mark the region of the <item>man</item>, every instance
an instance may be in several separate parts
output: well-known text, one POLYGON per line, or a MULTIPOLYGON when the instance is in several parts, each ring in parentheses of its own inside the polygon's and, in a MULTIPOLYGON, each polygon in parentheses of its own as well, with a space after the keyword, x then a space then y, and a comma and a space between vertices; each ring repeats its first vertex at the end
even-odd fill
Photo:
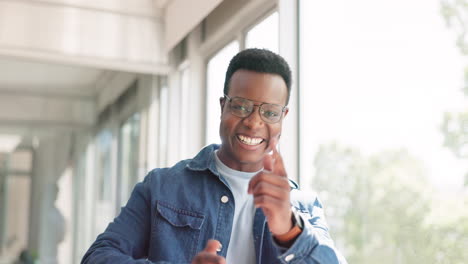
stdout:
POLYGON ((221 111, 220 136, 223 144, 206 146, 195 158, 182 161, 170 168, 156 169, 150 172, 142 183, 137 184, 130 199, 120 214, 97 239, 85 255, 81 263, 191 263, 195 264, 222 263, 236 264, 313 263, 347 263, 334 247, 325 222, 321 204, 316 197, 309 197, 297 190, 297 185, 288 180, 282 159, 276 149, 281 133, 282 121, 288 112, 287 104, 289 100, 291 85, 291 73, 288 65, 282 57, 270 51, 257 49, 249 49, 241 52, 232 59, 227 71, 224 87, 224 96, 220 100, 221 111))

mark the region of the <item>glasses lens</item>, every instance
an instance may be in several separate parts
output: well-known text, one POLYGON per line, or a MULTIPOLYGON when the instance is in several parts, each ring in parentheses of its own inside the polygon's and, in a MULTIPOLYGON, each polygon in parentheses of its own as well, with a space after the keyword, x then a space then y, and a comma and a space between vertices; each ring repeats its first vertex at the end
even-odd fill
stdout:
POLYGON ((231 112, 235 115, 241 117, 245 117, 249 115, 252 111, 254 103, 251 101, 241 98, 237 97, 231 99, 230 106, 231 112))
POLYGON ((271 104, 263 104, 260 110, 262 118, 267 122, 274 123, 279 121, 281 117, 283 108, 282 106, 271 104))

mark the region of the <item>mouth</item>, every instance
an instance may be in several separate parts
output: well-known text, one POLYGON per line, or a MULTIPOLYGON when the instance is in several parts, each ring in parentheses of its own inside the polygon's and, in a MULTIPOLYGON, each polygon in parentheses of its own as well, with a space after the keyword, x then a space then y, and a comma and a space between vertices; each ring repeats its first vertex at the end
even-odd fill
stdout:
POLYGON ((255 146, 259 145, 265 141, 263 138, 255 137, 250 137, 243 135, 238 134, 237 137, 237 139, 242 143, 251 146, 255 146))

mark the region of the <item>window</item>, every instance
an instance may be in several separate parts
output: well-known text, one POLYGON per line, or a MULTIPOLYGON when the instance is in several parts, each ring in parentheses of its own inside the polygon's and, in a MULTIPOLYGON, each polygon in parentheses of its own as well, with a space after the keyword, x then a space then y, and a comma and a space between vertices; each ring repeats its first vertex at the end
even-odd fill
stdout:
POLYGON ((120 157, 119 162, 120 181, 119 186, 120 191, 119 196, 120 205, 125 205, 128 200, 133 189, 138 179, 138 168, 140 123, 140 113, 135 113, 124 122, 120 128, 120 138, 119 143, 120 147, 119 152, 120 157))
MULTIPOLYGON (((192 129, 189 125, 189 115, 190 107, 189 109, 190 91, 190 69, 187 64, 181 67, 179 84, 180 90, 180 101, 179 105, 180 109, 179 128, 180 131, 189 131, 192 129)), ((179 140, 179 152, 180 158, 184 159, 188 158, 188 141, 190 139, 187 133, 180 133, 179 140)))
POLYGON ((74 216, 73 226, 68 228, 73 228, 73 248, 74 246, 73 255, 74 263, 81 261, 81 258, 85 253, 89 246, 87 243, 89 239, 88 236, 91 230, 89 222, 89 217, 87 217, 90 208, 86 206, 86 199, 89 195, 84 194, 86 182, 86 171, 87 151, 81 150, 77 156, 74 164, 73 181, 74 190, 73 193, 74 206, 73 204, 74 216))
POLYGON ((113 198, 113 183, 114 181, 112 175, 112 138, 113 140, 112 133, 107 129, 105 129, 99 133, 97 137, 97 167, 98 187, 98 192, 97 197, 99 201, 107 201, 112 202, 113 198))
POLYGON ((239 51, 239 44, 236 40, 227 45, 212 57, 209 61, 207 67, 207 83, 206 112, 207 116, 206 123, 206 144, 220 143, 219 132, 219 127, 220 109, 219 98, 223 96, 224 82, 227 67, 228 67, 230 59, 239 51))
POLYGON ((169 114, 168 116, 169 110, 169 89, 167 83, 167 78, 162 78, 161 82, 160 95, 160 105, 159 113, 160 117, 159 130, 159 149, 158 156, 159 166, 167 166, 168 164, 167 154, 168 154, 168 127, 169 119, 168 121, 169 114))
POLYGON ((0 153, 0 258, 16 257, 28 244, 29 215, 30 207, 31 185, 32 151, 29 149, 19 149, 9 153, 0 153))
POLYGON ((226 71, 230 61, 239 51, 242 46, 249 48, 264 48, 279 53, 279 16, 277 11, 271 14, 250 28, 245 35, 245 41, 233 41, 224 47, 209 59, 207 66, 207 77, 206 116, 206 144, 216 143, 220 145, 219 130, 220 107, 219 98, 223 96, 224 83, 226 71))
POLYGON ((324 202, 332 233, 350 263, 432 263, 438 260, 448 263, 465 263, 468 259, 467 251, 460 244, 466 244, 468 235, 466 202, 468 198, 464 177, 468 172, 468 161, 454 154, 458 143, 449 137, 458 127, 445 129, 444 125, 460 113, 467 111, 468 97, 462 91, 466 59, 457 47, 455 30, 447 27, 442 14, 439 1, 346 1, 342 0, 324 1, 301 0, 300 5, 300 41, 301 130, 301 178, 302 188, 314 188, 324 202))
POLYGON ((100 131, 96 137, 95 149, 96 153, 95 170, 96 168, 95 177, 96 188, 95 190, 96 194, 95 199, 95 228, 97 231, 105 229, 110 221, 116 216, 115 203, 115 189, 116 187, 114 175, 115 175, 114 170, 115 163, 112 162, 112 156, 116 148, 113 149, 113 135, 110 129, 105 128, 100 131))

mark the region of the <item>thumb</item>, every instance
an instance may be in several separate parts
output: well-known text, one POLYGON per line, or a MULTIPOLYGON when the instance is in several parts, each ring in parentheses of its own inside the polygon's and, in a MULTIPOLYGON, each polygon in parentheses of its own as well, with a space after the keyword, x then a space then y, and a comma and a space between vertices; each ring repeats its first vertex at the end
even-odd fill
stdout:
POLYGON ((220 250, 222 245, 221 244, 218 240, 210 239, 207 243, 205 248, 204 251, 213 254, 217 254, 217 251, 220 250))

